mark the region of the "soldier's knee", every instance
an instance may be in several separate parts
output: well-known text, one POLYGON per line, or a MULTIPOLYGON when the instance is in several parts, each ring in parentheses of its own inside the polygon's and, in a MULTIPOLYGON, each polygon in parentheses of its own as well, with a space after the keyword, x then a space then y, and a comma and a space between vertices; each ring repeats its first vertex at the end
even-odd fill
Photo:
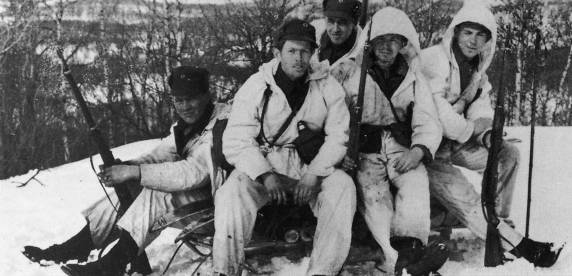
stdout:
POLYGON ((249 178, 246 175, 238 172, 233 172, 229 177, 225 183, 216 191, 215 198, 215 205, 219 205, 216 203, 220 203, 223 205, 229 205, 224 203, 239 197, 244 191, 247 186, 243 182, 245 181, 244 177, 249 178))
POLYGON ((356 191, 356 188, 352 178, 347 174, 343 171, 338 169, 328 178, 331 178, 338 185, 343 192, 348 193, 355 195, 356 191))

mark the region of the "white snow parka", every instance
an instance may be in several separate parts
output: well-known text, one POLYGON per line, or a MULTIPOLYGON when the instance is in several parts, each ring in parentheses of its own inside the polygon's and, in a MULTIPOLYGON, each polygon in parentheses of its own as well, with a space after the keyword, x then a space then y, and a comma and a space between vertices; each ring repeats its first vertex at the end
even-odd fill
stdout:
POLYGON ((283 92, 277 85, 273 77, 279 65, 279 61, 275 59, 262 65, 257 73, 253 74, 243 85, 235 95, 231 113, 223 137, 223 152, 228 162, 254 180, 265 172, 273 171, 288 176, 294 179, 300 179, 303 173, 307 172, 320 176, 327 176, 334 172, 334 166, 339 163, 345 154, 348 137, 349 113, 345 104, 343 88, 325 71, 313 71, 308 75, 309 87, 308 92, 304 102, 288 127, 280 137, 275 141, 275 135, 292 111, 283 92), (325 141, 315 158, 307 166, 302 162, 292 143, 298 135, 297 121, 305 121, 310 129, 317 130, 323 129, 326 135, 325 141), (268 154, 263 153, 256 139, 259 133, 262 124, 265 135, 270 142, 275 144, 268 154), (267 110, 262 123, 261 119, 263 102, 263 96, 268 84, 272 92, 269 98, 267 110))
MULTIPOLYGON (((371 33, 371 39, 386 34, 398 34, 407 38, 408 43, 401 51, 409 66, 408 72, 400 85, 391 97, 391 101, 401 122, 406 120, 408 106, 414 102, 411 126, 412 130, 412 145, 423 145, 434 155, 442 139, 442 132, 435 107, 427 81, 420 71, 420 64, 419 57, 420 49, 418 35, 412 23, 404 12, 395 8, 387 7, 377 12, 372 18, 373 26, 371 33)), ((362 124, 388 126, 395 121, 389 102, 376 82, 367 74, 362 117, 362 124)), ((364 44, 367 39, 367 35, 370 25, 367 25, 358 39, 357 51, 348 59, 343 60, 335 67, 331 69, 331 73, 343 86, 348 97, 348 102, 355 102, 357 98, 364 44)))
POLYGON ((173 130, 174 126, 171 129, 170 135, 161 140, 160 144, 150 152, 128 161, 131 164, 136 164, 140 165, 141 171, 141 185, 144 187, 165 192, 173 192, 189 190, 206 185, 210 181, 212 193, 224 182, 224 175, 221 168, 214 168, 211 155, 212 141, 212 128, 217 120, 225 117, 229 111, 229 106, 225 104, 216 104, 212 114, 207 125, 203 131, 189 140, 185 146, 181 155, 177 153, 175 138, 173 130))
MULTIPOLYGON (((489 96, 492 87, 485 72, 491 63, 494 53, 497 37, 497 28, 495 18, 489 9, 479 4, 465 5, 457 14, 456 14, 444 35, 442 42, 422 51, 423 72, 429 81, 441 122, 443 126, 444 136, 449 139, 462 143, 466 142, 472 136, 474 128, 473 121, 479 118, 493 118, 493 112, 489 96), (485 48, 479 55, 479 63, 478 67, 465 91, 460 91, 460 72, 451 45, 453 39, 455 26, 467 21, 481 24, 491 32, 491 39, 486 43, 485 48), (466 114, 463 113, 466 108, 466 114), (480 89, 480 93, 476 92, 480 89)), ((482 142, 482 138, 476 141, 482 142)))

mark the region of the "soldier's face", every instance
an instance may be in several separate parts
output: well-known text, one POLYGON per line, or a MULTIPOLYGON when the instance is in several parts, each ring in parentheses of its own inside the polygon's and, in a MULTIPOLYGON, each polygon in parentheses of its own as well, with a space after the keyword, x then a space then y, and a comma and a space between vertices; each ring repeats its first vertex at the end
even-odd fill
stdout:
POLYGON ((376 37, 372 42, 372 49, 375 56, 375 63, 380 67, 384 69, 389 68, 394 62, 396 57, 401 49, 405 46, 403 39, 399 35, 391 34, 388 34, 376 37))
POLYGON ((355 24, 353 22, 343 18, 328 17, 326 23, 326 31, 328 36, 334 45, 339 45, 345 42, 350 36, 355 28, 355 24))
POLYGON ((174 96, 173 99, 175 110, 181 119, 190 124, 196 123, 205 111, 209 101, 209 95, 205 94, 194 97, 183 96, 174 96))
POLYGON ((282 69, 289 78, 293 80, 297 79, 305 75, 309 68, 310 64, 310 59, 312 55, 314 50, 310 42, 305 41, 291 40, 286 40, 281 50, 275 49, 274 54, 276 58, 280 61, 281 67, 282 69))
POLYGON ((467 27, 463 27, 458 31, 457 36, 457 43, 463 55, 470 59, 474 57, 483 51, 485 45, 488 37, 486 31, 478 28, 467 27))

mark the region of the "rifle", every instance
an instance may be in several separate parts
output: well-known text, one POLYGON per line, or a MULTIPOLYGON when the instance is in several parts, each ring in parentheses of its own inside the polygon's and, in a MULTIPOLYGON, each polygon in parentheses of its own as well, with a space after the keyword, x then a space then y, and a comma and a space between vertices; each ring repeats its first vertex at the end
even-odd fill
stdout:
POLYGON ((367 21, 368 5, 368 0, 363 0, 362 3, 362 10, 360 16, 359 23, 360 27, 364 27, 367 21))
MULTIPOLYGON (((498 231, 497 227, 500 222, 496 213, 495 206, 495 201, 497 194, 498 171, 499 161, 499 155, 503 141, 504 115, 505 89, 500 88, 504 81, 505 54, 503 48, 503 55, 501 65, 501 70, 499 78, 499 89, 497 96, 494 114, 492 130, 490 136, 491 145, 489 151, 486 167, 483 175, 481 197, 484 215, 487 222, 487 228, 484 265, 487 267, 494 267, 503 264, 503 256, 501 244, 501 237, 498 231)), ((507 37, 505 48, 508 47, 509 40, 507 37)))
MULTIPOLYGON (((104 167, 109 167, 118 164, 111 151, 106 141, 103 137, 91 115, 86 103, 76 82, 72 75, 66 60, 63 54, 63 50, 59 47, 56 52, 63 66, 63 73, 69 84, 89 128, 90 135, 97 145, 99 153, 103 161, 104 167)), ((118 212, 118 215, 121 216, 134 200, 129 191, 127 185, 115 185, 114 189, 118 197, 120 204, 118 212)), ((151 269, 146 255, 145 252, 138 256, 133 263, 144 269, 146 264, 149 272, 151 269)), ((144 270, 135 270, 139 272, 144 270)))
POLYGON ((527 201, 526 218, 525 237, 528 239, 529 235, 530 215, 532 190, 532 179, 534 160, 534 144, 535 132, 536 112, 537 92, 539 68, 538 63, 538 57, 540 54, 540 45, 542 38, 541 30, 537 28, 536 31, 535 47, 534 51, 535 57, 534 67, 533 74, 532 93, 531 108, 530 137, 529 160, 528 182, 527 193, 527 201))
MULTIPOLYGON (((369 66, 370 43, 371 29, 372 26, 370 21, 370 28, 368 29, 367 38, 364 45, 361 65, 360 78, 358 89, 358 94, 356 102, 351 104, 350 109, 350 129, 347 156, 355 162, 359 159, 361 119, 363 110, 363 106, 365 90, 365 85, 367 73, 369 66)), ((366 21, 368 8, 368 1, 364 0, 363 3, 362 12, 360 20, 360 25, 363 27, 366 21)), ((351 170, 353 171, 348 172, 354 179, 356 174, 356 169, 351 170)))

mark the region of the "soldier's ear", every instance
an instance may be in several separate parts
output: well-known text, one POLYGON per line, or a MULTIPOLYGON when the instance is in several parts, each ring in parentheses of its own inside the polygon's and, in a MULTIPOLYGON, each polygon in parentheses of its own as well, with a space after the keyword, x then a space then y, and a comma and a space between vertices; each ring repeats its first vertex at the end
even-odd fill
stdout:
POLYGON ((279 49, 275 47, 273 47, 273 53, 274 57, 278 59, 279 60, 281 60, 281 53, 279 49))

